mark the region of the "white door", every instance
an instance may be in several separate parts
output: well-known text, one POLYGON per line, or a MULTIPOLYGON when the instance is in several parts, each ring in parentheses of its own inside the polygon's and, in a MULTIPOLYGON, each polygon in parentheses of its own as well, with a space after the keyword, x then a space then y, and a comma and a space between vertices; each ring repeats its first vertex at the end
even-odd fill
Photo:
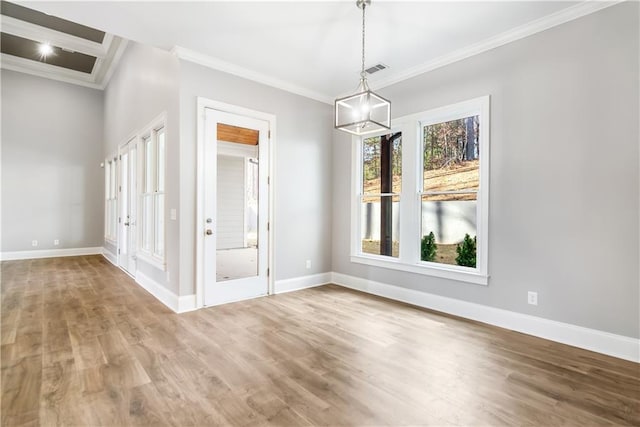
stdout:
POLYGON ((204 160, 204 276, 204 305, 209 306, 261 296, 268 294, 268 220, 269 122, 206 108, 204 160))
POLYGON ((135 276, 136 266, 136 243, 137 229, 136 225, 137 205, 137 147, 134 139, 120 148, 118 207, 119 205, 118 222, 118 262, 119 266, 133 276, 135 276))

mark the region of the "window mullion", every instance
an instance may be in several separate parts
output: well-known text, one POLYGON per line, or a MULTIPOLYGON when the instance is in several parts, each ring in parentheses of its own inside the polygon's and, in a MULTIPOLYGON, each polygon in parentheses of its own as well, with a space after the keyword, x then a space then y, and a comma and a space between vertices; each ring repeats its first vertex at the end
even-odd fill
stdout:
POLYGON ((352 150, 352 165, 353 163, 351 182, 352 194, 356 195, 352 197, 351 216, 351 254, 361 254, 361 211, 360 207, 363 194, 362 185, 362 137, 353 136, 351 140, 352 150))
POLYGON ((419 168, 416 162, 417 156, 412 155, 418 151, 417 142, 418 138, 416 125, 410 122, 400 127, 403 134, 402 179, 402 183, 400 197, 399 221, 400 237, 399 241, 400 249, 400 261, 407 263, 417 263, 419 259, 419 247, 420 225, 419 217, 415 214, 419 208, 416 195, 418 190, 416 186, 418 179, 417 177, 419 168))

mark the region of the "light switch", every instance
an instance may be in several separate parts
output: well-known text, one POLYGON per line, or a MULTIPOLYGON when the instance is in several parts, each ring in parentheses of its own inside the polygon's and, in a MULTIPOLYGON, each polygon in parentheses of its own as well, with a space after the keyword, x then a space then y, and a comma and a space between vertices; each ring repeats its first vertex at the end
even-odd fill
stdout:
POLYGON ((174 207, 173 209, 170 209, 170 219, 172 220, 176 220, 177 218, 177 211, 174 207))

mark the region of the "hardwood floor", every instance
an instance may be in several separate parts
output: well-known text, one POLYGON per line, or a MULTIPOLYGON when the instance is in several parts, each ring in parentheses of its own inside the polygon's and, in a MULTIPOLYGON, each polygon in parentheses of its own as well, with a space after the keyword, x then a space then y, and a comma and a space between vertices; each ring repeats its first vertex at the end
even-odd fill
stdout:
POLYGON ((165 425, 524 425, 640 425, 640 365, 493 327, 428 311, 334 286, 326 286, 176 315, 100 256, 2 262, 1 364, 2 368, 2 425, 119 425, 142 424, 165 425))

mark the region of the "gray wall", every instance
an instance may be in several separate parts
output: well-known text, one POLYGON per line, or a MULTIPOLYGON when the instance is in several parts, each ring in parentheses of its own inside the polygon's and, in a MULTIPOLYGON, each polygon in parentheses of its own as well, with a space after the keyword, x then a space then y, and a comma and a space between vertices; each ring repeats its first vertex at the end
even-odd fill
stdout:
POLYGON ((134 43, 127 49, 115 74, 105 92, 105 155, 111 154, 132 135, 162 111, 167 111, 167 210, 174 208, 178 211, 178 221, 167 221, 167 274, 139 260, 137 269, 181 296, 195 293, 196 142, 196 97, 201 96, 277 115, 277 140, 274 147, 275 155, 274 180, 276 199, 275 238, 276 244, 276 279, 284 279, 331 270, 331 166, 331 106, 200 66, 180 61, 165 51, 134 43), (306 259, 312 260, 312 269, 305 269, 306 259))
POLYGON ((333 271, 632 337, 639 337, 639 139, 638 119, 639 69, 638 3, 626 2, 527 38, 388 87, 380 93, 391 100, 393 117, 397 117, 484 95, 491 95, 491 148, 489 246, 489 272, 491 276, 488 287, 354 264, 349 261, 349 218, 351 153, 349 137, 335 132, 333 156, 333 271), (527 290, 539 292, 539 306, 527 305, 527 290))
POLYGON ((272 183, 275 187, 275 279, 279 280, 323 272, 331 271, 331 212, 332 106, 191 63, 181 61, 180 111, 181 115, 181 202, 182 217, 181 234, 181 295, 195 293, 196 167, 196 99, 198 96, 277 115, 277 136, 274 143, 275 163, 272 167, 273 172, 272 183), (311 259, 312 269, 306 269, 304 262, 311 259))
POLYGON ((176 293, 178 292, 179 267, 179 230, 178 221, 169 220, 168 209, 178 209, 179 201, 179 97, 179 64, 176 58, 166 51, 130 42, 109 84, 105 90, 104 125, 104 134, 105 148, 102 156, 114 154, 120 146, 126 143, 131 136, 140 131, 161 113, 167 112, 166 167, 166 210, 165 214, 166 234, 166 256, 167 272, 162 271, 138 259, 137 269, 144 274, 176 293))
POLYGON ((2 206, 2 252, 16 251, 92 247, 102 246, 104 231, 103 219, 104 171, 99 165, 102 161, 103 93, 100 91, 11 71, 1 70, 2 170, 1 198, 2 206), (31 240, 38 240, 38 247, 32 247, 31 240), (54 239, 59 239, 60 245, 54 246, 54 239))

